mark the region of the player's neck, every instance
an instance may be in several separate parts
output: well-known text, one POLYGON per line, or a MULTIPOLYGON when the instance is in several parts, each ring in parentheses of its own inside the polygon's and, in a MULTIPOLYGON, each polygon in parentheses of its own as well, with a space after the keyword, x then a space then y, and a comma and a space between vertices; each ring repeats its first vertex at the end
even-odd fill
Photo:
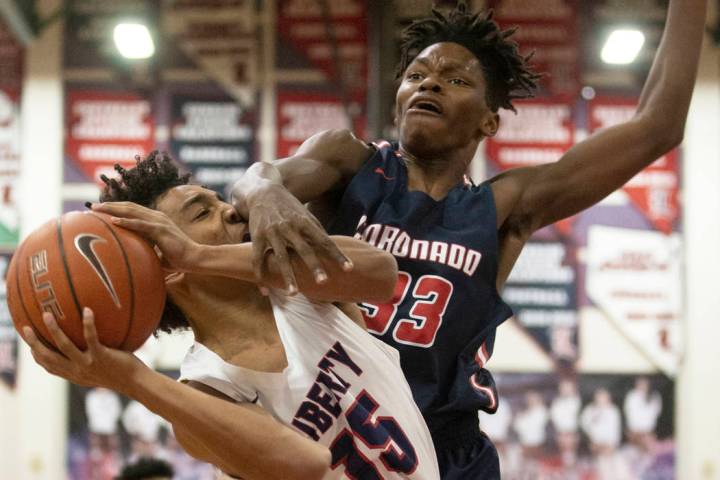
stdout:
POLYGON ((461 182, 474 153, 462 151, 449 152, 445 155, 433 155, 417 156, 401 148, 401 152, 408 170, 408 191, 422 191, 436 200, 440 200, 446 197, 449 191, 461 182))
POLYGON ((216 351, 221 350, 229 354, 236 354, 237 350, 249 344, 275 341, 277 333, 269 300, 261 295, 253 284, 232 280, 228 280, 222 282, 195 283, 188 289, 189 295, 177 294, 173 296, 173 300, 188 318, 197 341, 216 351))

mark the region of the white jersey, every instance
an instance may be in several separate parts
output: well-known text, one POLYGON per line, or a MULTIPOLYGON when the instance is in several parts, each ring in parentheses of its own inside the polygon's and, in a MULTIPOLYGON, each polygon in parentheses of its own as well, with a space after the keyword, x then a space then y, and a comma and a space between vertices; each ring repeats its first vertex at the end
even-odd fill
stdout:
POLYGON ((272 290, 270 297, 277 326, 289 365, 283 372, 275 373, 260 372, 229 364, 203 345, 195 343, 183 361, 181 368, 181 379, 201 382, 240 402, 258 402, 278 420, 329 448, 332 454, 332 471, 327 478, 408 479, 439 479, 439 470, 431 437, 402 372, 396 350, 371 336, 332 304, 312 302, 302 295, 289 297, 272 290))

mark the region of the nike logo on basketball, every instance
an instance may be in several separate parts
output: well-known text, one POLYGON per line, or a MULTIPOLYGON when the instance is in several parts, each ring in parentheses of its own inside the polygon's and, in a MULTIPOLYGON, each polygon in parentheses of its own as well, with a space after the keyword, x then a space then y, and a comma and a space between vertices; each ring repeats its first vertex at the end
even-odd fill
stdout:
POLYGON ((121 309, 121 304, 111 280, 104 266, 98 257, 93 247, 93 243, 98 241, 102 242, 106 242, 106 240, 96 235, 90 234, 78 234, 74 240, 74 245, 83 257, 91 266, 102 282, 112 298, 117 307, 121 309))
POLYGON ((393 180, 396 178, 394 177, 388 177, 383 169, 379 167, 377 167, 374 171, 374 173, 380 174, 385 180, 393 180))

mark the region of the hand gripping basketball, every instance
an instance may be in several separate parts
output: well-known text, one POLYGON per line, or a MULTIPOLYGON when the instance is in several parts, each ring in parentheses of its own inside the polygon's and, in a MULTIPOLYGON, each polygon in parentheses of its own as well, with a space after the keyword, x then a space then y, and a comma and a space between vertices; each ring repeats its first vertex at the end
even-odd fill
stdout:
POLYGON ((83 352, 70 340, 60 328, 52 314, 48 313, 43 314, 43 321, 53 341, 59 352, 50 349, 41 342, 30 327, 23 327, 23 337, 29 346, 35 361, 50 373, 64 378, 76 384, 89 387, 103 387, 126 393, 131 380, 138 369, 145 368, 141 361, 131 353, 109 348, 100 343, 96 330, 93 312, 88 308, 83 308, 83 333, 88 348, 83 352))

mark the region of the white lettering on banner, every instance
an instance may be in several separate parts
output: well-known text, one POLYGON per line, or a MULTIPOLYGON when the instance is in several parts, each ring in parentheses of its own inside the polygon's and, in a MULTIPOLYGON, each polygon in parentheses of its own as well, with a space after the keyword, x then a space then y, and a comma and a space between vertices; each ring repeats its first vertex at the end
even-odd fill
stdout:
POLYGON ((150 125, 145 121, 150 112, 149 102, 142 100, 111 101, 107 100, 81 100, 74 103, 72 107, 73 115, 79 116, 79 122, 72 127, 71 133, 74 140, 103 140, 107 139, 122 140, 145 140, 149 138, 151 129, 150 125))
POLYGON ((570 128, 564 124, 570 120, 570 107, 563 105, 517 105, 518 114, 501 114, 503 126, 498 132, 494 140, 498 142, 519 143, 559 143, 566 144, 572 141, 572 133, 570 128))
POLYGON ((219 168, 203 167, 195 170, 193 174, 195 180, 202 184, 214 185, 225 184, 230 180, 242 176, 245 172, 247 168, 219 168))
POLYGON ((498 154, 499 160, 502 165, 531 166, 549 163, 559 160, 564 153, 564 149, 554 148, 518 147, 501 147, 498 154))
POLYGON ((281 117, 288 119, 288 123, 281 128, 281 135, 284 141, 303 141, 318 132, 329 129, 350 128, 349 120, 341 104, 337 102, 307 102, 287 102, 281 106, 281 117))
POLYGON ((386 251, 399 258, 408 258, 416 260, 426 260, 436 263, 442 264, 463 272, 469 276, 473 276, 479 265, 482 256, 480 252, 460 245, 439 241, 433 241, 414 239, 408 233, 393 226, 378 224, 367 225, 367 216, 363 215, 358 224, 354 238, 363 240, 371 245, 386 251))
POLYGON ((179 149, 179 159, 184 162, 191 163, 232 163, 243 164, 248 162, 249 158, 246 150, 242 148, 210 146, 193 146, 185 145, 179 149))
MULTIPOLYGON (((327 26, 321 22, 294 24, 290 30, 290 36, 296 40, 327 40, 327 26)), ((356 38, 360 35, 356 26, 344 24, 337 24, 333 26, 334 37, 338 40, 344 40, 356 38)))
POLYGON ((526 287, 506 286, 503 292, 503 298, 509 303, 516 304, 540 306, 546 307, 550 306, 559 307, 563 307, 567 306, 570 300, 566 291, 561 288, 540 288, 526 287))
POLYGON ((221 103, 215 102, 188 102, 181 109, 186 122, 173 128, 172 134, 174 139, 187 142, 198 141, 205 141, 248 142, 252 140, 253 132, 251 126, 241 124, 241 116, 243 111, 238 104, 230 102, 221 103))
POLYGON ((133 159, 137 155, 143 156, 148 153, 142 145, 122 145, 104 144, 100 145, 82 144, 79 149, 78 155, 80 162, 126 162, 133 159))
POLYGON ((568 284, 574 281, 575 275, 574 269, 570 266, 563 264, 567 253, 565 245, 558 243, 543 243, 533 242, 525 246, 508 279, 508 284, 519 283, 550 284, 568 284))

